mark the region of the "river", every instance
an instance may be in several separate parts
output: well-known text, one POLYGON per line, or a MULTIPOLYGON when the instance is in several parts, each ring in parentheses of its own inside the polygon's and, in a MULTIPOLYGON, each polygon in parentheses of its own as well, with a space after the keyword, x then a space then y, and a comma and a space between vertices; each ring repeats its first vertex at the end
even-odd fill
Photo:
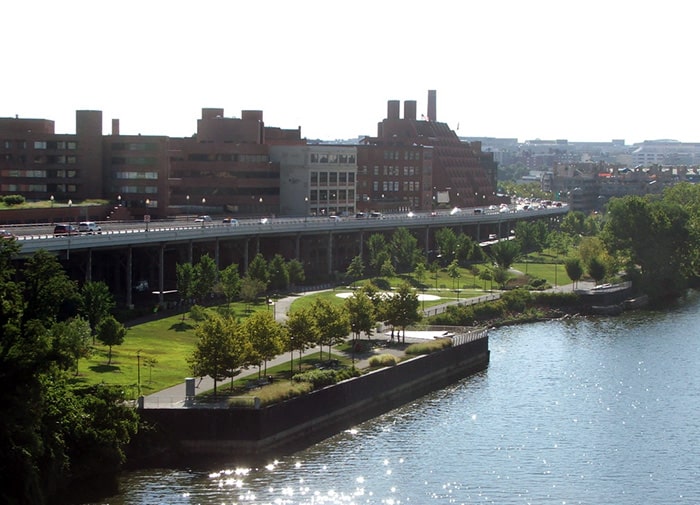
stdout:
POLYGON ((212 504, 474 504, 700 504, 700 296, 693 295, 665 312, 631 312, 615 318, 573 319, 502 328, 490 333, 491 362, 487 370, 295 454, 254 469, 217 466, 206 471, 151 470, 128 473, 121 481, 121 494, 101 501, 99 505, 212 504))

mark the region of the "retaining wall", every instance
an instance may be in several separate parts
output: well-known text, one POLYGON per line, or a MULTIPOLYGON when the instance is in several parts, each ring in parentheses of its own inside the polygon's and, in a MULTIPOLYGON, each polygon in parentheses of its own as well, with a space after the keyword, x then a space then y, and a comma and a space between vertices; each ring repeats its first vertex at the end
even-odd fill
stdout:
POLYGON ((413 359, 363 375, 288 401, 258 409, 233 408, 229 409, 146 409, 140 411, 141 417, 156 428, 158 442, 151 441, 149 450, 160 455, 160 459, 172 462, 176 459, 191 461, 198 458, 224 457, 233 460, 250 460, 297 450, 306 447, 352 426, 377 416, 426 394, 445 387, 460 379, 486 368, 489 361, 488 336, 478 340, 413 359))

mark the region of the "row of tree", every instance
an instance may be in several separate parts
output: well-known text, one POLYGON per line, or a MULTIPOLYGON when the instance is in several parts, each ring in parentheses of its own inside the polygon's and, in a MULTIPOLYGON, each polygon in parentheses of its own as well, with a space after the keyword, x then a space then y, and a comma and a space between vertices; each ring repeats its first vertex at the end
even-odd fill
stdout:
POLYGON ((382 321, 392 326, 392 340, 394 336, 394 328, 403 329, 420 319, 417 293, 405 283, 389 296, 370 284, 346 299, 342 307, 321 299, 317 300, 309 307, 291 312, 283 324, 276 321, 269 311, 258 311, 241 322, 232 317, 214 313, 209 314, 196 329, 197 342, 189 363, 195 376, 211 376, 215 382, 214 392, 216 396, 217 382, 237 376, 244 369, 255 366, 259 375, 266 374, 268 361, 285 352, 290 352, 290 369, 293 370, 294 353, 299 352, 298 366, 301 371, 301 359, 304 351, 319 345, 323 360, 323 349, 327 346, 330 359, 331 347, 345 341, 348 335, 352 335, 353 341, 358 341, 363 333, 370 339, 378 321, 382 321))

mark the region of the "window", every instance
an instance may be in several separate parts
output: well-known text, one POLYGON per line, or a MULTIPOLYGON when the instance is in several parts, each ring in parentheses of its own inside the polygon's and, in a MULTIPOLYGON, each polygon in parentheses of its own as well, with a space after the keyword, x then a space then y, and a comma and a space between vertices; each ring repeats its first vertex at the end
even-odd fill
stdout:
POLYGON ((338 173, 336 172, 330 172, 329 175, 329 183, 333 185, 337 185, 338 181, 338 173))
POLYGON ((318 181, 318 172, 314 171, 313 170, 310 174, 310 180, 312 185, 317 185, 318 181))
POLYGON ((34 149, 46 149, 47 147, 47 142, 45 141, 35 141, 34 144, 34 149))

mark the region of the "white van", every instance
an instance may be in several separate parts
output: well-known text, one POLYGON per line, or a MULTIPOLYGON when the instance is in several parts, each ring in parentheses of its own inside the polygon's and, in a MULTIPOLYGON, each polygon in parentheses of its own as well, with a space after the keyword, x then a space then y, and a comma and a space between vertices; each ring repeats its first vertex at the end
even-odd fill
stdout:
POLYGON ((101 227, 97 223, 90 221, 79 222, 78 231, 85 234, 101 234, 101 227))

